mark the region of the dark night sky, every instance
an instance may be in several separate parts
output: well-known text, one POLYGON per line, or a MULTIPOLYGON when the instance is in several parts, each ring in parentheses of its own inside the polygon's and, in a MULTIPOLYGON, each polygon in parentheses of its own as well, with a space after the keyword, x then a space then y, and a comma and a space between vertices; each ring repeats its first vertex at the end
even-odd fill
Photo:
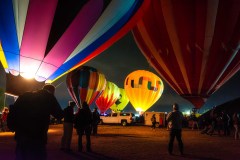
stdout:
MULTIPOLYGON (((129 33, 109 48, 99 55, 85 64, 86 65, 91 66, 97 69, 103 73, 108 81, 115 83, 118 87, 123 88, 124 86, 124 81, 128 74, 136 70, 147 70, 152 72, 158 75, 155 70, 151 67, 136 45, 134 41, 131 33, 129 33)), ((219 105, 230 100, 240 97, 240 72, 239 72, 227 82, 209 98, 205 104, 200 110, 200 113, 216 105, 219 105)), ((162 95, 160 98, 148 111, 162 111, 167 112, 171 110, 171 105, 176 102, 180 105, 182 111, 190 110, 193 106, 186 100, 182 98, 178 95, 168 86, 166 82, 164 82, 165 87, 162 95)), ((57 85, 56 96, 58 100, 59 100, 63 108, 67 105, 67 103, 70 98, 65 83, 65 77, 63 77, 53 84, 57 85)), ((5 74, 2 68, 0 70, 0 87, 5 88, 5 74)), ((131 104, 129 103, 124 111, 135 111, 131 104)))

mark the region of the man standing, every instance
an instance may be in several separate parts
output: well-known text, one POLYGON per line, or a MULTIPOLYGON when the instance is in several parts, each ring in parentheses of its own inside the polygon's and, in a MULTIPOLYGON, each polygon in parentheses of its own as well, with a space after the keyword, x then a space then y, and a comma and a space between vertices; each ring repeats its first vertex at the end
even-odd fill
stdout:
POLYGON ((224 136, 229 136, 230 134, 229 125, 230 127, 230 118, 228 114, 227 115, 226 111, 222 111, 222 118, 223 124, 224 136))
POLYGON ((92 128, 93 135, 97 135, 98 125, 98 124, 100 120, 100 116, 98 111, 97 108, 94 108, 94 110, 92 114, 93 117, 92 128))
POLYGON ((71 144, 73 128, 74 114, 74 110, 75 102, 71 101, 70 100, 68 105, 64 110, 64 115, 63 132, 63 136, 61 142, 61 150, 63 150, 69 152, 71 151, 71 147, 70 149, 71 144))
POLYGON ((92 113, 87 103, 88 102, 83 102, 82 107, 83 108, 79 108, 79 109, 75 116, 74 121, 75 126, 74 126, 77 132, 78 136, 78 151, 81 152, 82 152, 82 137, 85 133, 86 137, 86 144, 87 152, 91 152, 91 141, 90 137, 91 133, 92 115, 92 113))
POLYGON ((196 124, 196 126, 199 131, 198 121, 198 117, 197 119, 196 114, 197 113, 193 112, 190 117, 192 121, 192 130, 194 130, 196 124))
POLYGON ((4 132, 8 131, 7 122, 7 117, 9 113, 9 109, 6 107, 4 107, 2 113, 1 117, 2 123, 2 131, 4 132))
POLYGON ((11 131, 15 131, 16 149, 15 154, 16 152, 16 160, 46 160, 47 158, 46 146, 47 142, 47 134, 49 126, 50 119, 50 115, 52 115, 58 119, 63 119, 63 112, 55 96, 54 97, 55 87, 52 85, 47 84, 40 90, 33 92, 27 92, 19 96, 15 103, 10 107, 10 111, 8 117, 8 126, 11 131))
POLYGON ((168 114, 166 119, 167 119, 168 122, 171 122, 170 133, 170 138, 168 147, 168 151, 170 155, 172 155, 173 147, 173 145, 175 137, 176 137, 178 142, 179 150, 182 156, 183 154, 183 143, 181 137, 182 127, 183 115, 179 110, 178 104, 174 103, 176 104, 173 104, 173 111, 168 114))
POLYGON ((155 130, 156 126, 156 118, 154 113, 151 118, 152 125, 151 128, 155 130))

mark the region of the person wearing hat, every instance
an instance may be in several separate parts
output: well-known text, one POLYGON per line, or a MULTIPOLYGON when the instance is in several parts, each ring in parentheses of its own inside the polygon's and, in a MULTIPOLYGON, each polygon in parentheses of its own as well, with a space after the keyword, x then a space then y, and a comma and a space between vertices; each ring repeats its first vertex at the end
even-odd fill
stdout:
POLYGON ((178 142, 179 150, 182 156, 183 154, 183 144, 181 136, 182 128, 182 122, 184 118, 182 112, 179 111, 179 109, 178 104, 174 103, 173 106, 173 111, 168 114, 166 120, 168 121, 166 122, 171 122, 170 133, 170 137, 168 147, 168 151, 170 155, 172 155, 173 149, 173 145, 175 136, 178 142))
POLYGON ((63 134, 61 142, 61 150, 67 151, 67 152, 71 151, 71 147, 70 147, 71 145, 73 129, 74 115, 74 110, 75 102, 71 101, 70 102, 69 100, 68 105, 64 110, 64 115, 63 130, 63 134))

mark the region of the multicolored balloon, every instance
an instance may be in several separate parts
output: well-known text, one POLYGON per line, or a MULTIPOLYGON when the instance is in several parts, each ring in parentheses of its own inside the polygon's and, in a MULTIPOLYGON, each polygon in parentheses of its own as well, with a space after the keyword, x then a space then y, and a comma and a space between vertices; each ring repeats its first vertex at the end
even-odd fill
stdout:
POLYGON ((72 71, 67 74, 66 82, 68 91, 73 100, 75 101, 78 107, 81 107, 82 102, 85 101, 87 102, 89 106, 99 97, 105 88, 106 86, 106 81, 105 76, 96 69, 92 67, 86 66, 82 66, 72 71))
POLYGON ((113 112, 119 112, 123 111, 123 110, 127 105, 129 102, 129 100, 126 93, 125 89, 121 88, 119 88, 120 94, 119 92, 119 96, 117 100, 110 108, 113 112))
POLYGON ((240 59, 239 48, 240 34, 239 30, 240 26, 240 5, 239 1, 218 0, 216 1, 196 1, 188 0, 184 1, 174 0, 152 0, 150 6, 146 11, 142 19, 133 30, 133 34, 137 44, 148 61, 164 79, 177 93, 191 102, 196 108, 200 108, 209 96, 217 90, 237 72, 240 70, 240 59))
POLYGON ((96 102, 95 102, 99 109, 101 113, 103 113, 107 111, 110 107, 111 106, 118 100, 120 92, 118 86, 115 84, 111 82, 107 81, 106 87, 101 95, 97 98, 96 102))
POLYGON ((148 109, 159 99, 163 92, 164 86, 162 80, 156 75, 151 72, 144 70, 138 70, 131 73, 126 77, 124 85, 124 88, 129 99, 135 110, 140 112, 144 112, 148 109))
POLYGON ((5 69, 6 73, 10 73, 16 76, 20 75, 26 78, 34 78, 38 81, 50 83, 70 71, 78 67, 102 52, 128 32, 142 16, 149 3, 142 0, 133 0, 121 1, 115 0, 111 1, 107 0, 68 0, 64 1, 52 0, 0 0, 0 60, 5 69))

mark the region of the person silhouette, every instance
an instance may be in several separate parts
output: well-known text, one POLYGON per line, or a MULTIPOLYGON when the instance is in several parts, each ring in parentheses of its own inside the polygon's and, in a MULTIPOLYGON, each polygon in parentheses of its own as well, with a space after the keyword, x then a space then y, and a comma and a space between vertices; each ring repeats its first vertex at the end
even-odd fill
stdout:
POLYGON ((239 127, 240 121, 239 114, 236 112, 234 112, 232 119, 233 120, 233 124, 235 131, 234 132, 234 136, 235 140, 240 139, 240 134, 239 127))
POLYGON ((75 116, 74 121, 74 128, 76 129, 78 136, 78 151, 81 152, 82 152, 82 137, 84 134, 85 132, 86 138, 86 146, 87 152, 91 152, 91 141, 90 137, 91 133, 92 115, 92 113, 87 103, 87 102, 84 101, 82 104, 82 108, 79 108, 78 111, 75 116))
POLYGON ((67 151, 67 152, 71 151, 71 147, 69 146, 71 146, 72 136, 73 129, 74 115, 74 110, 75 102, 71 101, 67 102, 69 103, 67 107, 64 110, 64 114, 63 131, 63 135, 61 141, 61 150, 67 151))
POLYGON ((9 109, 6 107, 4 107, 2 113, 1 117, 2 123, 2 131, 4 132, 8 131, 7 122, 7 118, 9 113, 9 109))
POLYGON ((16 148, 15 155, 16 153, 16 160, 43 160, 47 159, 47 153, 46 149, 47 139, 47 134, 49 126, 50 120, 50 115, 54 116, 57 119, 63 119, 63 112, 59 103, 54 95, 55 89, 54 85, 46 84, 43 89, 32 92, 27 92, 19 96, 15 103, 10 106, 10 111, 8 117, 8 126, 10 130, 15 132, 16 148))
POLYGON ((173 147, 173 145, 175 137, 176 137, 178 142, 179 148, 181 155, 183 155, 183 143, 181 138, 182 126, 182 122, 184 118, 182 112, 179 111, 179 109, 178 104, 174 103, 173 106, 173 111, 168 114, 166 119, 167 119, 168 122, 171 122, 170 133, 170 137, 168 147, 168 151, 170 155, 172 155, 173 147))
POLYGON ((100 121, 100 116, 98 111, 97 108, 94 108, 94 110, 92 114, 93 119, 92 124, 92 133, 93 135, 97 135, 98 128, 98 124, 100 121))
POLYGON ((151 118, 152 125, 151 128, 155 130, 156 126, 156 117, 154 113, 151 118))

